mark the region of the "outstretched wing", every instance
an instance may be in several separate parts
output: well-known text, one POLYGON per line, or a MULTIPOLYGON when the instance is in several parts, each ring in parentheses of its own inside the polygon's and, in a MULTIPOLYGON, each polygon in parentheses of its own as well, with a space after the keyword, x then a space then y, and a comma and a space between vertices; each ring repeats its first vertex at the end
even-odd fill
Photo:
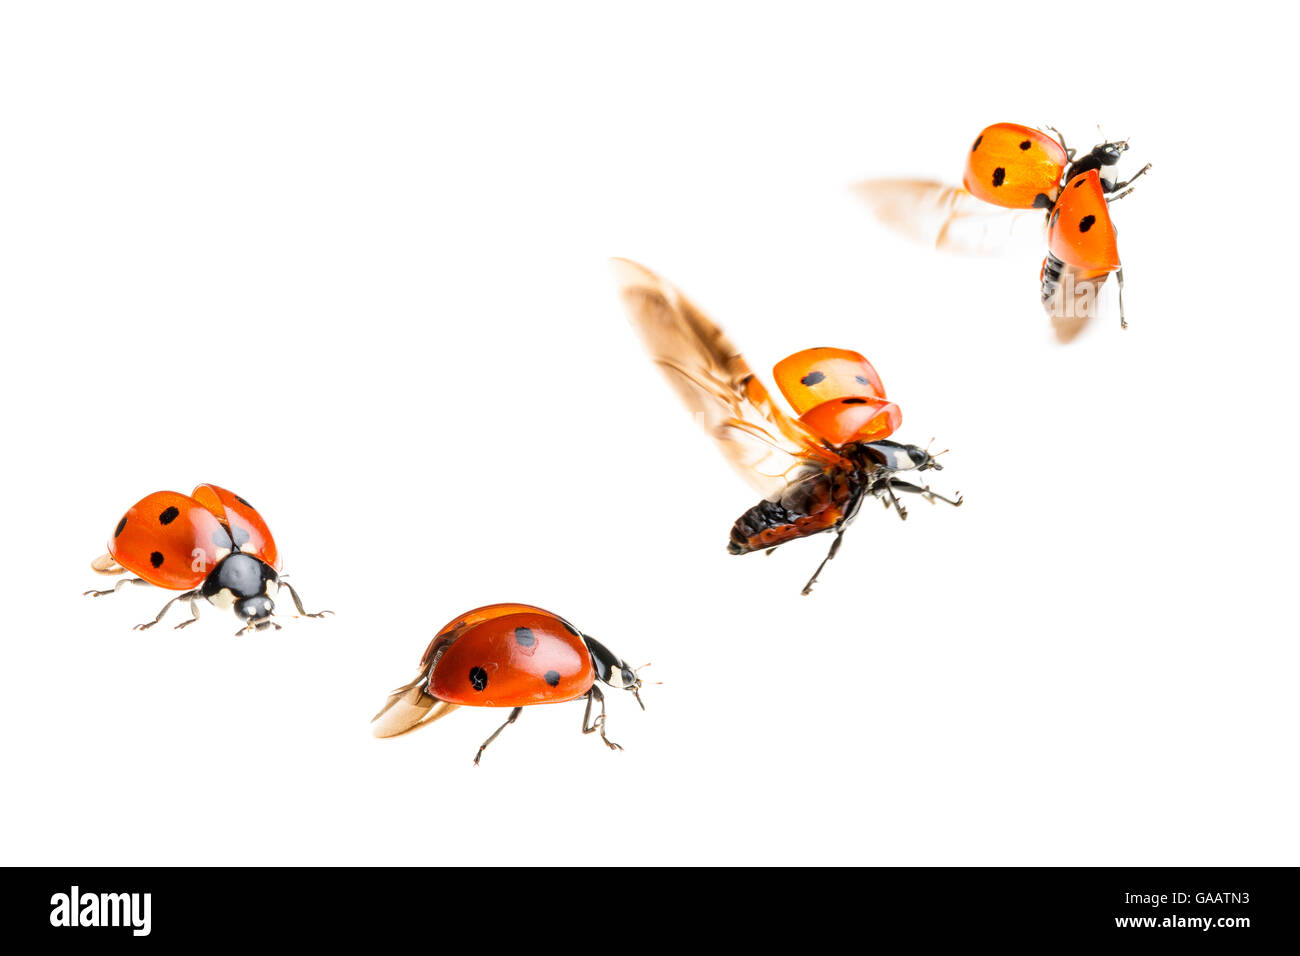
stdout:
POLYGON ((914 241, 943 250, 966 254, 989 255, 1016 248, 1042 249, 1045 239, 1045 210, 1014 210, 996 206, 978 199, 962 187, 929 181, 902 179, 881 179, 861 182, 853 188, 867 203, 876 217, 888 227, 914 241))
POLYGON ((718 444, 729 462, 764 496, 775 495, 812 466, 820 469, 844 461, 820 443, 810 432, 775 406, 769 393, 719 327, 702 314, 675 287, 651 271, 626 259, 613 259, 613 266, 622 297, 648 351, 696 418, 718 444))

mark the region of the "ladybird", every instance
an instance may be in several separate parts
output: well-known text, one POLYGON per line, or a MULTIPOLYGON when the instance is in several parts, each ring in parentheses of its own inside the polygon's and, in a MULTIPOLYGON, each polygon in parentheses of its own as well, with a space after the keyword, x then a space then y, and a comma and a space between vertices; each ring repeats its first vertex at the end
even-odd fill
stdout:
POLYGON ((179 630, 199 619, 199 601, 205 600, 219 608, 231 608, 245 625, 237 634, 281 626, 271 619, 275 605, 272 597, 282 587, 288 590, 300 616, 319 618, 332 611, 307 613, 297 592, 280 573, 281 557, 266 522, 246 499, 213 484, 200 484, 189 496, 168 490, 152 493, 129 508, 114 528, 108 542, 108 552, 91 562, 93 571, 111 576, 131 571, 136 577, 120 580, 114 588, 83 592, 96 598, 114 593, 126 585, 152 585, 182 593, 166 603, 154 620, 135 626, 142 631, 160 622, 174 603, 188 602, 192 617, 175 626, 179 630))
POLYGON ((828 531, 836 535, 826 556, 801 592, 808 595, 826 563, 838 553, 844 532, 868 497, 875 497, 905 520, 908 513, 897 497, 900 491, 956 506, 963 503, 898 477, 899 473, 942 469, 935 456, 915 445, 899 443, 888 438, 902 425, 901 408, 888 399, 881 377, 862 354, 844 349, 816 348, 795 353, 774 366, 776 383, 798 417, 786 416, 725 334, 668 282, 635 262, 616 258, 614 266, 622 298, 651 356, 731 463, 765 498, 735 521, 726 550, 736 555, 773 549, 789 541, 828 531))
POLYGON ((910 236, 956 252, 988 252, 1023 236, 1041 246, 1045 221, 1049 249, 1040 269, 1040 298, 1062 341, 1074 337, 1090 315, 1096 294, 1109 275, 1114 274, 1119 292, 1120 327, 1128 327, 1123 309, 1123 275, 1116 244, 1116 231, 1109 214, 1109 204, 1132 193, 1132 183, 1152 167, 1149 163, 1128 179, 1121 182, 1114 171, 1128 145, 1127 140, 1103 142, 1080 158, 1054 127, 1047 127, 1055 136, 1020 124, 1000 123, 988 127, 975 137, 967 154, 962 188, 918 180, 870 180, 858 188, 881 220, 910 236))
POLYGON ((460 706, 512 708, 508 718, 479 748, 473 761, 477 766, 486 747, 529 706, 586 699, 582 733, 597 733, 610 750, 623 749, 605 735, 605 699, 599 684, 631 691, 644 711, 637 672, 597 640, 581 632, 561 616, 531 605, 505 603, 481 607, 458 616, 438 631, 421 658, 417 678, 394 691, 372 720, 374 736, 391 737, 431 723, 460 706), (599 703, 600 713, 593 719, 592 710, 599 703))

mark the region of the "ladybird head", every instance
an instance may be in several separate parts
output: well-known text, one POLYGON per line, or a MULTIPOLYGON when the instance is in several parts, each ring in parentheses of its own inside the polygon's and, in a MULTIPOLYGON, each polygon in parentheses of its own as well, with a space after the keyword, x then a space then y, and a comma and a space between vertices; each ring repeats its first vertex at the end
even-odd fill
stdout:
POLYGON ((1093 148, 1092 155, 1101 166, 1113 166, 1119 162, 1122 154, 1129 148, 1127 140, 1102 143, 1093 148))
POLYGON ((938 454, 931 454, 928 448, 908 444, 903 446, 905 455, 913 464, 913 468, 918 471, 933 470, 942 470, 943 466, 937 461, 938 454))
POLYGON ((943 452, 931 454, 928 449, 912 444, 904 444, 888 440, 881 440, 864 445, 872 461, 890 471, 925 470, 942 470, 943 466, 936 460, 943 452))
POLYGON ((644 710, 644 704, 638 693, 643 683, 638 676, 636 670, 591 636, 583 635, 583 639, 587 646, 595 669, 597 679, 610 686, 632 692, 644 710))
POLYGON ((264 630, 273 623, 270 619, 274 611, 274 603, 268 594, 259 594, 253 596, 239 599, 234 602, 233 609, 236 614, 247 626, 257 630, 264 630))
POLYGON ((271 619, 275 605, 270 595, 278 588, 278 574, 272 567, 253 555, 236 551, 223 558, 204 581, 200 591, 208 601, 219 607, 232 609, 245 625, 244 630, 263 630, 276 625, 271 619))

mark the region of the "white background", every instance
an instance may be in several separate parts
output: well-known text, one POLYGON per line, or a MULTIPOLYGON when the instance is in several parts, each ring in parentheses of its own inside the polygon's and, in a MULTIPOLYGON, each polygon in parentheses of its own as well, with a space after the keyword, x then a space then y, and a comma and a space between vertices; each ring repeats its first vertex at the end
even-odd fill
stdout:
POLYGON ((5 664, 0 672, 3 862, 66 864, 409 863, 803 863, 1296 864, 1295 367, 1292 50, 1265 6, 1075 7, 1063 18, 1041 5, 760 5, 227 4, 12 4, 0 20, 0 296, 3 306, 5 664), (915 501, 909 521, 866 507, 812 598, 798 594, 829 538, 735 559, 723 550, 732 520, 755 501, 662 383, 628 325, 605 266, 608 255, 630 256, 671 278, 727 329, 762 375, 788 352, 828 344, 864 351, 905 413, 900 438, 952 449, 935 485, 967 495, 960 511, 915 501), (1104 320, 1067 348, 1055 344, 1037 298, 1041 249, 970 261, 907 245, 875 223, 849 187, 863 177, 905 175, 958 181, 971 138, 993 121, 1058 125, 1077 146, 1130 135, 1126 169, 1155 166, 1117 209, 1130 330, 1104 320), (622 754, 580 734, 581 704, 529 708, 473 768, 473 751, 506 714, 468 708, 403 739, 373 740, 366 723, 445 620, 492 601, 533 602, 560 612, 647 671, 646 712, 612 691, 608 727, 622 754), (230 487, 262 509, 305 600, 338 616, 235 639, 235 617, 211 609, 196 627, 133 632, 169 595, 140 588, 95 601, 79 596, 117 518, 140 496, 205 481, 230 487))

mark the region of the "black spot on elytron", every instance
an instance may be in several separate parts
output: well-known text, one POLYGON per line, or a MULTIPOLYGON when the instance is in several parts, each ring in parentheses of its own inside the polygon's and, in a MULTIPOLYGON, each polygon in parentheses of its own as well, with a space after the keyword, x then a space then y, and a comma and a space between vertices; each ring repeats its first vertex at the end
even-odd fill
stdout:
POLYGON ((800 379, 802 385, 809 386, 813 386, 821 382, 825 379, 824 373, 815 370, 800 379))
POLYGON ((980 144, 982 140, 982 134, 980 134, 974 142, 973 146, 971 151, 973 152, 977 149, 980 144))
POLYGON ((124 515, 116 527, 114 534, 114 538, 119 537, 123 531, 127 523, 127 517, 124 515))
POLYGON ((1087 215, 1079 222, 1079 228, 1081 232, 1088 232, 1095 222, 1095 215, 1087 215))
POLYGON ((475 691, 482 691, 486 688, 488 681, 488 676, 486 671, 482 667, 472 667, 469 673, 469 679, 472 686, 475 691))
POLYGON ((250 535, 249 530, 237 526, 231 525, 231 536, 236 547, 241 547, 248 542, 250 535))
POLYGON ((150 559, 151 564, 154 568, 158 568, 163 564, 164 558, 163 554, 158 551, 151 552, 150 559))
POLYGON ((1074 188, 1079 188, 1083 186, 1085 182, 1085 178, 1081 176, 1077 178, 1074 184, 1074 188))
POLYGON ((1052 205, 1051 199, 1044 193, 1039 192, 1036 196, 1033 204, 1034 208, 1050 209, 1052 205))
POLYGON ((560 680, 560 674, 554 670, 548 670, 544 676, 546 683, 552 687, 556 687, 560 680))
POLYGON ((842 399, 842 404, 850 405, 859 404, 866 404, 867 400, 863 398, 853 397, 842 399))
POLYGON ((1026 140, 1019 143, 1019 148, 1023 151, 1029 150, 1032 144, 1030 140, 1026 140))
POLYGON ((514 632, 516 641, 521 647, 532 647, 536 642, 535 636, 531 629, 524 627, 517 627, 514 632))
POLYGON ((176 507, 172 506, 164 510, 159 516, 160 523, 167 526, 179 516, 179 511, 176 507))
POLYGON ((580 632, 568 622, 562 618, 559 619, 566 630, 574 636, 581 638, 582 636, 580 632))
POLYGON ((252 509, 253 507, 247 500, 235 494, 235 500, 247 507, 252 509))
POLYGON ((1004 167, 998 167, 993 171, 992 182, 993 187, 999 187, 1004 183, 1006 172, 1004 167))
POLYGON ((870 385, 870 381, 866 377, 859 375, 855 376, 855 378, 858 383, 866 385, 870 385))

